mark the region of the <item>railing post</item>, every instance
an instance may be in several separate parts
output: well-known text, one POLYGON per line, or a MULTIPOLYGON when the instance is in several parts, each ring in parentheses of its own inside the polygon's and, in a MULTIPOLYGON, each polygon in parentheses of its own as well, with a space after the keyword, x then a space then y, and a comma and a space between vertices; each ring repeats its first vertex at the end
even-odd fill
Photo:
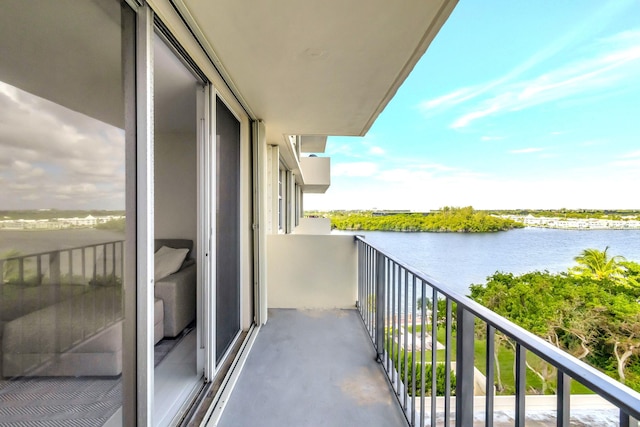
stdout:
POLYGON ((515 427, 525 427, 526 419, 526 348, 519 343, 516 343, 515 352, 515 427))
POLYGON ((474 390, 474 315, 463 308, 462 304, 457 304, 457 327, 456 370, 456 427, 468 427, 474 424, 473 408, 474 390))
POLYGON ((376 252, 376 275, 375 279, 376 283, 376 293, 375 314, 376 342, 377 358, 378 362, 383 362, 384 358, 385 325, 385 314, 384 310, 385 298, 385 258, 383 254, 377 251, 376 252))
POLYGON ((61 268, 60 263, 60 251, 49 252, 49 268, 50 284, 60 284, 60 272, 61 268))
POLYGON ((566 427, 570 426, 570 397, 571 393, 570 386, 570 377, 559 369, 557 370, 557 389, 556 393, 557 397, 557 427, 566 427))
POLYGON ((619 423, 620 427, 638 427, 638 421, 633 418, 622 409, 620 409, 620 419, 619 423))
POLYGON ((25 273, 24 268, 25 270, 24 263, 25 257, 20 257, 18 260, 18 282, 22 285, 24 284, 25 280, 25 273))

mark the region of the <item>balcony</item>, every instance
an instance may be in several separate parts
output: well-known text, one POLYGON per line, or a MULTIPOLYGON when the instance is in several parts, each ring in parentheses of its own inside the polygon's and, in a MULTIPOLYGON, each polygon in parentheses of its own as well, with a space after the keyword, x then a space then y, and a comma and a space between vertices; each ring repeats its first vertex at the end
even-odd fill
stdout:
POLYGON ((300 169, 304 182, 303 191, 306 193, 325 193, 330 185, 330 157, 302 157, 300 160, 300 169))
POLYGON ((344 236, 280 236, 291 240, 278 242, 279 257, 289 261, 277 265, 278 276, 269 275, 269 285, 276 277, 291 296, 285 305, 290 309, 269 309, 270 319, 257 335, 231 395, 219 402, 207 425, 231 426, 258 425, 287 425, 534 426, 636 426, 640 413, 640 394, 628 388, 465 297, 452 292, 430 277, 410 267, 357 237, 349 242, 344 236), (508 340, 513 347, 514 392, 507 395, 497 393, 495 385, 499 375, 493 362, 501 340, 508 340), (532 357, 547 364, 552 392, 545 395, 533 395, 526 375, 532 357), (357 293, 357 309, 332 309, 345 304, 344 290, 357 293), (353 265, 351 256, 356 257, 354 282, 348 279, 341 264, 353 265), (579 382, 592 394, 571 394, 571 382, 579 382), (321 294, 321 281, 326 286, 322 301, 309 310, 315 300, 305 294, 321 294), (326 239, 339 238, 330 245, 338 245, 329 251, 326 239), (299 269, 299 258, 305 260, 306 269, 299 269), (477 344, 485 348, 481 357, 477 353, 477 344), (315 269, 307 264, 314 259, 318 261, 315 269))
MULTIPOLYGON (((235 426, 252 425, 491 426, 636 426, 640 413, 640 395, 535 336, 387 254, 358 237, 351 235, 268 235, 267 284, 270 320, 245 342, 215 403, 207 414, 205 425, 235 426), (500 375, 494 362, 498 347, 507 340, 513 348, 515 376, 512 393, 497 393, 495 385, 500 375), (551 393, 533 395, 527 374, 533 358, 546 364, 551 393), (571 394, 571 383, 581 383, 591 394, 571 394)), ((9 315, 16 297, 25 302, 32 292, 38 291, 37 304, 50 304, 49 297, 77 302, 75 313, 100 313, 94 319, 102 331, 121 324, 121 292, 116 292, 122 276, 122 241, 115 241, 62 250, 10 257, 0 260, 0 273, 13 279, 1 285, 4 316, 9 315), (19 284, 23 289, 13 292, 19 284)), ((5 396, 14 395, 6 410, 26 399, 11 388, 44 380, 23 376, 53 366, 45 359, 40 365, 23 365, 22 379, 0 381, 5 396)), ((119 390, 119 378, 91 379, 91 384, 119 390)), ((79 341, 92 340, 94 331, 86 328, 77 329, 79 341)), ((64 379, 72 387, 85 386, 83 377, 64 379)), ((4 350, 12 332, 5 321, 4 350)), ((75 317, 60 317, 64 322, 75 317)))

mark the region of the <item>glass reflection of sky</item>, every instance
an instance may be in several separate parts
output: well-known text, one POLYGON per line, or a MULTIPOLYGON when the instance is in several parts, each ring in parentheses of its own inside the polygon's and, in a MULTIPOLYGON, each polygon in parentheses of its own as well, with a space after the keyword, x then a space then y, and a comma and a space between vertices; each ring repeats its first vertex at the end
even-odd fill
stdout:
POLYGON ((0 197, 1 209, 124 209, 125 173, 124 130, 113 126, 7 84, 0 81, 0 197))

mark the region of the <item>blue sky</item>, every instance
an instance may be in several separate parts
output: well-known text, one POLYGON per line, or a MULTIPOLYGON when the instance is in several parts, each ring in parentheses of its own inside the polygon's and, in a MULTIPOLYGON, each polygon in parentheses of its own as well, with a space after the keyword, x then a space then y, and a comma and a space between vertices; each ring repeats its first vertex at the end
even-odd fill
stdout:
POLYGON ((640 0, 593 1, 499 1, 461 0, 431 46, 364 138, 329 137, 325 155, 332 157, 332 185, 324 195, 305 195, 305 209, 407 209, 422 211, 448 206, 473 206, 479 209, 539 208, 597 208, 640 209, 640 0))

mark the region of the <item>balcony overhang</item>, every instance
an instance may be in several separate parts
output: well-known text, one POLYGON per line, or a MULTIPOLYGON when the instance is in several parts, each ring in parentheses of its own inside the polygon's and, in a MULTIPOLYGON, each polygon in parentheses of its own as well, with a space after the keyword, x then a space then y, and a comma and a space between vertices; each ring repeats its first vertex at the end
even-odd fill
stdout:
POLYGON ((385 0, 371 0, 306 2, 291 0, 249 3, 235 0, 220 0, 212 2, 197 0, 173 0, 176 6, 222 75, 253 117, 265 120, 268 144, 284 144, 288 135, 364 135, 398 89, 432 41, 454 8, 456 0, 417 1, 398 4, 385 0))
POLYGON ((300 160, 300 170, 303 182, 303 192, 308 193, 325 193, 331 184, 330 179, 330 157, 302 157, 300 160))
MULTIPOLYGON (((235 0, 149 0, 149 4, 164 17, 167 11, 177 9, 237 98, 253 118, 265 120, 268 143, 286 146, 289 135, 311 135, 303 145, 304 152, 324 152, 322 137, 332 135, 364 135, 417 63, 456 5, 457 0, 410 1, 401 6, 386 0, 368 0, 307 2, 291 0, 249 3, 235 0)), ((50 17, 61 12, 53 4, 22 2, 19 7, 32 23, 28 35, 46 47, 41 55, 34 55, 26 67, 14 67, 23 53, 19 47, 4 53, 2 69, 6 83, 122 128, 122 93, 101 90, 92 100, 82 96, 88 86, 95 90, 114 86, 108 83, 96 88, 95 81, 120 83, 121 45, 103 40, 104 48, 73 56, 73 61, 66 55, 68 40, 80 32, 86 38, 98 38, 117 23, 117 19, 111 20, 92 14, 81 1, 71 9, 76 14, 58 22, 74 22, 74 26, 51 27, 56 23, 50 17), (34 86, 33 82, 48 81, 45 77, 60 69, 72 73, 76 78, 51 85, 34 86), (61 37, 47 37, 53 31, 61 37)), ((9 22, 0 19, 0 34, 16 34, 21 21, 9 22)), ((75 43, 74 50, 93 45, 89 43, 75 43)))
POLYGON ((328 136, 305 135, 300 136, 301 152, 304 153, 324 153, 326 147, 327 137, 328 136))

